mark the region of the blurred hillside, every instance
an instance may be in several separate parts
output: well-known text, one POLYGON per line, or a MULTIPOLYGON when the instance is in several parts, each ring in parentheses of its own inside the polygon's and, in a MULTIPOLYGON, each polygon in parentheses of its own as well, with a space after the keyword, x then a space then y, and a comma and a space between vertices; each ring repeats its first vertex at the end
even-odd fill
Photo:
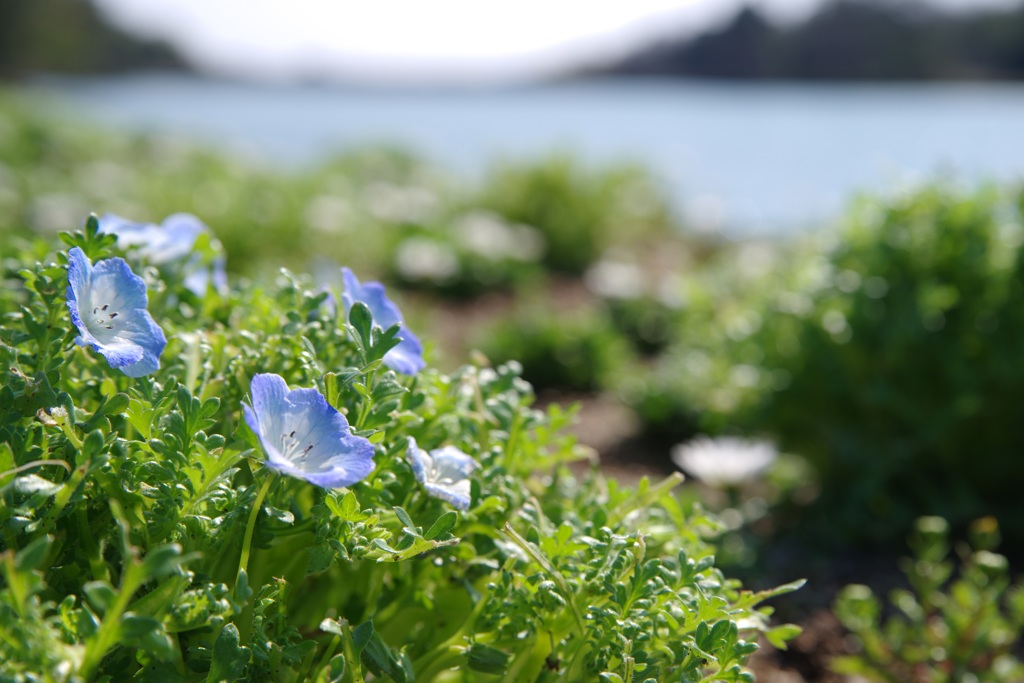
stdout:
POLYGON ((188 68, 185 62, 171 47, 164 43, 141 40, 112 27, 89 0, 3 0, 0 4, 0 78, 13 79, 40 72, 79 73, 111 72, 143 68, 183 70, 188 68))
POLYGON ((948 14, 916 2, 884 2, 880 0, 835 0, 800 24, 778 27, 753 8, 742 9, 725 27, 693 37, 665 41, 594 73, 621 76, 645 75, 742 79, 864 80, 1017 79, 1024 77, 1024 4, 1015 9, 987 9, 948 14))

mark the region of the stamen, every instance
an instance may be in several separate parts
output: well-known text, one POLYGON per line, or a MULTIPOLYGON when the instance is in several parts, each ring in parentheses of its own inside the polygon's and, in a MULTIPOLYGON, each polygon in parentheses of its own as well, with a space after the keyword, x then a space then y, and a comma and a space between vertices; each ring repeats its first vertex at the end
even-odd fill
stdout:
POLYGON ((118 312, 114 312, 109 315, 110 320, 118 316, 118 312))
POLYGON ((104 304, 101 309, 102 311, 106 311, 108 309, 109 305, 110 304, 104 304))

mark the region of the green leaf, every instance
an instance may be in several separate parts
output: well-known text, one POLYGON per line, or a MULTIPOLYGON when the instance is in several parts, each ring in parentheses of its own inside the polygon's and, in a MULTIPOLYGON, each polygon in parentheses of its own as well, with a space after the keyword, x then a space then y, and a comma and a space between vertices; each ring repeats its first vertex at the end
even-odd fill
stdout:
POLYGON ((110 606, 116 600, 117 594, 114 588, 107 581, 93 581, 83 584, 83 590, 91 605, 102 614, 106 612, 110 606))
POLYGON ((372 314, 368 306, 362 302, 357 301, 352 304, 349 313, 349 323, 358 336, 357 343, 361 346, 363 350, 368 352, 373 347, 372 331, 373 321, 372 314))
POLYGON ((43 536, 33 541, 24 548, 18 552, 15 558, 15 567, 18 572, 27 572, 37 569, 43 562, 50 548, 52 540, 51 536, 43 536))
POLYGON ((374 633, 374 627, 371 619, 353 629, 352 638, 355 654, 360 655, 370 640, 374 633))
POLYGON ((120 623, 120 630, 122 638, 141 638, 155 631, 163 631, 162 622, 151 617, 134 615, 126 613, 120 623))
POLYGON ((402 508, 396 505, 393 509, 405 528, 412 533, 417 536, 419 535, 417 528, 406 511, 402 508))
POLYGON ((207 683, 219 683, 239 680, 244 675, 246 666, 250 658, 250 650, 246 647, 240 646, 238 629, 234 624, 229 623, 224 626, 214 644, 211 665, 209 673, 206 679, 207 683))
POLYGON ((437 518, 423 537, 427 540, 433 540, 451 531, 457 525, 459 518, 457 511, 449 510, 437 518))
POLYGON ((177 544, 167 544, 151 549, 146 556, 143 565, 148 578, 157 578, 173 573, 183 561, 181 546, 177 544))
POLYGON ((340 683, 344 680, 346 668, 346 661, 343 654, 338 654, 331 658, 330 662, 328 683, 340 683))
POLYGON ((468 650, 468 665, 471 670, 489 674, 501 675, 506 672, 510 655, 500 650, 485 644, 473 643, 468 650))
POLYGON ((325 503, 331 511, 341 519, 345 521, 354 522, 359 522, 366 519, 370 516, 362 512, 359 507, 358 499, 352 491, 347 491, 340 501, 337 500, 336 494, 330 494, 325 499, 325 503))
POLYGON ((397 683, 408 683, 414 679, 406 661, 401 661, 385 643, 379 633, 375 632, 372 621, 367 621, 353 629, 352 640, 355 651, 359 654, 361 662, 376 676, 389 676, 397 683))
POLYGON ((800 626, 793 624, 785 624, 769 629, 764 635, 774 647, 781 650, 787 650, 787 642, 799 636, 802 631, 800 626))
POLYGON ((323 375, 324 391, 324 395, 329 405, 337 407, 339 403, 339 399, 341 388, 341 384, 336 373, 330 372, 323 375))

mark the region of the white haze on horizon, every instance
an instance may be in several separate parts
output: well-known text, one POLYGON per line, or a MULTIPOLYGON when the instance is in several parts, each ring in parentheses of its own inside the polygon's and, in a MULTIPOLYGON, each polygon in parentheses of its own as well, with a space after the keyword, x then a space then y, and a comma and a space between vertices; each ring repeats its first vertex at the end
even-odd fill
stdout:
MULTIPOLYGON (((269 80, 317 79, 326 81, 480 83, 520 81, 554 76, 584 66, 611 62, 648 43, 670 36, 692 35, 729 20, 744 4, 758 8, 773 20, 784 22, 802 19, 818 8, 824 0, 499 0, 195 0, 95 0, 114 24, 141 36, 166 40, 202 69, 218 75, 269 80)), ((927 4, 950 10, 1018 5, 1021 0, 923 0, 927 4)))

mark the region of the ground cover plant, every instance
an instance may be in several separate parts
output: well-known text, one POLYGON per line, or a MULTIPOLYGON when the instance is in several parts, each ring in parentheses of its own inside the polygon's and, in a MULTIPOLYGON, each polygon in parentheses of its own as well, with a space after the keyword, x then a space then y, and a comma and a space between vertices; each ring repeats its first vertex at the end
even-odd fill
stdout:
POLYGON ((970 542, 956 544, 957 563, 952 561, 949 526, 941 517, 927 517, 917 520, 910 538, 913 558, 905 558, 902 567, 913 590, 894 589, 889 599, 894 609, 884 614, 881 603, 867 585, 848 585, 837 597, 836 613, 855 638, 860 650, 855 654, 835 659, 834 670, 878 682, 927 680, 932 682, 977 681, 981 683, 1010 683, 1024 678, 1024 666, 1017 657, 1021 630, 1024 625, 1024 583, 1011 581, 1008 559, 994 551, 1000 542, 998 526, 993 518, 982 518, 971 525, 970 542))
POLYGON ((141 226, 91 218, 82 232, 62 235, 63 245, 11 240, 5 247, 0 353, 5 375, 0 397, 0 677, 4 680, 293 681, 452 680, 750 681, 745 665, 760 636, 780 646, 796 632, 788 625, 772 626, 764 600, 800 585, 753 593, 725 576, 714 564, 715 519, 671 493, 680 477, 631 489, 604 478, 594 467, 573 478, 566 465, 586 455, 563 430, 572 414, 558 408, 538 412, 517 365, 465 366, 450 374, 438 373, 382 286, 345 271, 343 290, 326 290, 284 270, 273 280, 237 281, 196 291, 191 251, 161 262, 125 234, 164 240, 177 223, 141 226))

